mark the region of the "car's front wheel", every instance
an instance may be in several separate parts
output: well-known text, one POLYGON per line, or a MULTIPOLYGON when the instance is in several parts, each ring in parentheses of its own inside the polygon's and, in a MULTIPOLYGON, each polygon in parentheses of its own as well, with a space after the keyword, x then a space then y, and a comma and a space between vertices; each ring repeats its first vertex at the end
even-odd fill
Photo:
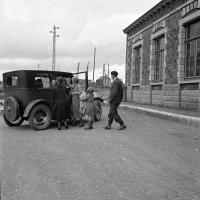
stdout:
POLYGON ((97 100, 95 100, 94 103, 96 112, 94 116, 94 120, 96 121, 100 121, 102 116, 102 110, 101 103, 97 100))
POLYGON ((51 111, 48 106, 47 106, 43 104, 38 104, 40 105, 36 105, 32 110, 29 117, 29 123, 32 128, 36 130, 43 130, 48 128, 51 122, 51 111))

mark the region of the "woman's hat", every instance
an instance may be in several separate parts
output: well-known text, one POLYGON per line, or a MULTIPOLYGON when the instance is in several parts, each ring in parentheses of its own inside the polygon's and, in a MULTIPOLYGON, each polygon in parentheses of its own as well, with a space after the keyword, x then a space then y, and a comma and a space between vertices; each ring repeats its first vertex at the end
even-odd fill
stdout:
POLYGON ((93 87, 88 87, 87 90, 88 94, 89 93, 95 92, 94 91, 93 87))
POLYGON ((79 78, 77 77, 73 77, 73 81, 77 83, 79 82, 79 78))

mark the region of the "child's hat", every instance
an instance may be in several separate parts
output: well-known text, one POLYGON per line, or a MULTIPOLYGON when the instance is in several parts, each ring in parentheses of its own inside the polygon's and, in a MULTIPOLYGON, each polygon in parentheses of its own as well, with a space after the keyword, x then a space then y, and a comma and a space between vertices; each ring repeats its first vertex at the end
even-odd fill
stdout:
POLYGON ((87 90, 88 94, 89 93, 95 92, 94 91, 93 87, 88 87, 87 90))

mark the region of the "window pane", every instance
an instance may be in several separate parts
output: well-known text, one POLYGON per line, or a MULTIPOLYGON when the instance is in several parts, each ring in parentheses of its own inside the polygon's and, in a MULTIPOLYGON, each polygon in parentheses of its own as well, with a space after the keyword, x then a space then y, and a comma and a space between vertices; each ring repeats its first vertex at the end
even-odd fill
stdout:
POLYGON ((16 76, 9 76, 11 77, 7 77, 6 82, 6 86, 10 87, 11 86, 18 86, 18 77, 16 76))
POLYGON ((200 36, 200 23, 199 21, 196 25, 196 36, 200 36))
POLYGON ((163 72, 164 56, 164 37, 162 37, 160 38, 155 40, 155 61, 154 76, 154 80, 161 81, 163 77, 163 72))
POLYGON ((190 26, 187 26, 186 29, 186 39, 189 39, 190 37, 190 26))
POLYGON ((195 75, 195 41, 191 41, 193 42, 187 43, 186 48, 186 64, 185 68, 186 72, 184 73, 186 73, 186 77, 191 77, 195 75))
POLYGON ((196 53, 197 57, 200 57, 200 39, 198 39, 197 42, 197 55, 196 53))
POLYGON ((164 49, 164 38, 161 38, 160 41, 160 48, 161 50, 164 49))
POLYGON ((198 39, 197 42, 197 46, 196 59, 196 76, 200 76, 200 39, 198 39))
POLYGON ((195 66, 195 41, 194 41, 190 43, 191 46, 190 51, 190 58, 189 56, 190 61, 189 76, 191 76, 189 77, 194 76, 195 66))
POLYGON ((191 41, 193 42, 190 42, 190 57, 194 57, 195 53, 195 41, 191 41))
POLYGON ((135 82, 140 82, 140 71, 141 57, 141 46, 136 48, 135 49, 135 82))
POLYGON ((50 81, 49 77, 35 77, 35 84, 36 88, 50 88, 50 81))
POLYGON ((196 33, 195 35, 196 24, 192 24, 191 26, 190 24, 190 39, 195 37, 196 33))
POLYGON ((196 64, 196 76, 200 76, 200 56, 198 59, 197 57, 196 64))
POLYGON ((159 39, 155 41, 155 50, 158 51, 160 50, 160 43, 159 39))

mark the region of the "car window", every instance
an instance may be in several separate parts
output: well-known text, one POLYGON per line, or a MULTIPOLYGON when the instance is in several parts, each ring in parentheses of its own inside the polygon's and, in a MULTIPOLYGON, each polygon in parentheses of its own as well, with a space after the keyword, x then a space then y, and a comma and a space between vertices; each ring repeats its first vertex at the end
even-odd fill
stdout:
POLYGON ((11 87, 18 86, 18 77, 14 75, 12 76, 8 76, 6 79, 6 87, 11 87))
POLYGON ((39 77, 35 77, 35 84, 36 88, 50 88, 50 78, 49 77, 37 76, 39 77))

